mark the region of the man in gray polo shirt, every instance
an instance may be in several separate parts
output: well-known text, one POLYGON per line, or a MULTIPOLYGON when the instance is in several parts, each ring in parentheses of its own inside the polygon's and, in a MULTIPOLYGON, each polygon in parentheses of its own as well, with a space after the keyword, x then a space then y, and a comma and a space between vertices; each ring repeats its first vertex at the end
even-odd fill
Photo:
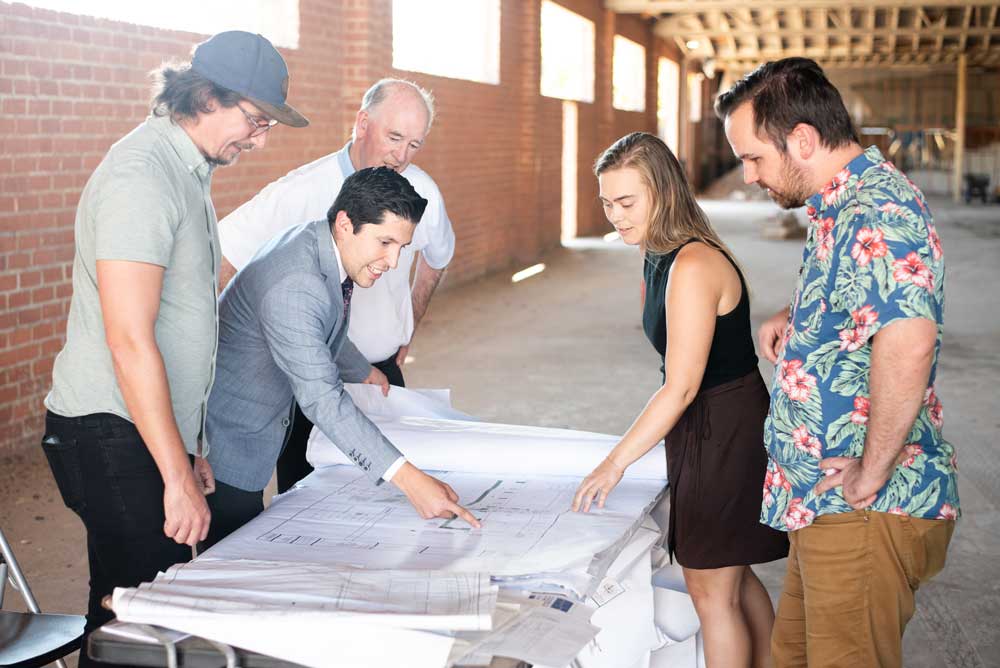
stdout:
MULTIPOLYGON (((135 586, 177 562, 190 559, 192 545, 205 537, 211 517, 203 494, 214 486, 211 472, 199 449, 214 372, 217 341, 217 273, 220 260, 215 211, 209 195, 213 168, 234 163, 242 152, 264 147, 268 130, 277 122, 300 128, 309 122, 285 102, 288 72, 281 55, 261 36, 235 30, 216 35, 196 48, 190 65, 162 67, 151 117, 112 147, 84 187, 76 215, 72 297, 65 346, 56 359, 42 445, 66 505, 79 514, 87 530, 90 584, 86 632, 113 617, 99 603, 117 586, 135 586)), ((80 666, 89 665, 89 657, 81 656, 80 666)))

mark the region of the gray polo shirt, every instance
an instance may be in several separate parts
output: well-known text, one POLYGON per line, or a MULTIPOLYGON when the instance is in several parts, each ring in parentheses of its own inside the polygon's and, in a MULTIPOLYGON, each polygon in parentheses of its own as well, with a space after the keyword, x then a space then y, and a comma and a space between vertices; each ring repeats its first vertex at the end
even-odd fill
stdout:
POLYGON ((184 130, 166 117, 151 117, 111 147, 89 180, 81 195, 75 221, 75 252, 72 281, 73 289, 64 347, 55 360, 52 389, 44 403, 54 413, 69 417, 109 412, 131 420, 117 382, 103 324, 96 279, 96 260, 122 260, 155 264, 165 268, 155 335, 166 369, 175 419, 188 453, 195 453, 204 424, 207 399, 213 382, 218 335, 217 274, 220 258, 216 216, 210 196, 211 167, 184 130))

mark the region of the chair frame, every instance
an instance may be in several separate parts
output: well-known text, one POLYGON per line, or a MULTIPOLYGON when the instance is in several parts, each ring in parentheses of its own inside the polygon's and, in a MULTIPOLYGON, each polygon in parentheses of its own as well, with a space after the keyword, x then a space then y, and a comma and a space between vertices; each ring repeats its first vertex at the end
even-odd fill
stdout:
MULTIPOLYGON (((12 588, 20 593, 29 611, 28 613, 8 613, 19 614, 44 615, 41 610, 31 590, 8 541, 0 528, 0 611, 2 611, 6 584, 9 579, 12 588)), ((83 635, 82 628, 80 635, 66 644, 55 648, 28 661, 15 664, 17 666, 42 666, 54 662, 61 668, 68 668, 62 658, 80 648, 83 635)))

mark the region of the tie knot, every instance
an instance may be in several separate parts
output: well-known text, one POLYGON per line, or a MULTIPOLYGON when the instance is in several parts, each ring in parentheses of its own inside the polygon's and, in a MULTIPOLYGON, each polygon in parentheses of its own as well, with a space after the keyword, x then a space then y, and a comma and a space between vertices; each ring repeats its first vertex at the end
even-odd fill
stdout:
POLYGON ((346 316, 350 303, 354 285, 353 280, 349 277, 342 282, 342 293, 344 304, 344 314, 346 316))

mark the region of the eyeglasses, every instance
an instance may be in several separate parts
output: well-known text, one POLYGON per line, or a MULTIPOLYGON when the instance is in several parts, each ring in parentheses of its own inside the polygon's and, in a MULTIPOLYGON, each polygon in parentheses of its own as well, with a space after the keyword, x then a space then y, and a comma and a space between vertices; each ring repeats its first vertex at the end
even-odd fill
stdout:
POLYGON ((275 119, 260 119, 256 118, 245 110, 239 103, 236 103, 236 107, 241 111, 250 125, 254 128, 248 137, 252 138, 264 134, 279 122, 275 119))

